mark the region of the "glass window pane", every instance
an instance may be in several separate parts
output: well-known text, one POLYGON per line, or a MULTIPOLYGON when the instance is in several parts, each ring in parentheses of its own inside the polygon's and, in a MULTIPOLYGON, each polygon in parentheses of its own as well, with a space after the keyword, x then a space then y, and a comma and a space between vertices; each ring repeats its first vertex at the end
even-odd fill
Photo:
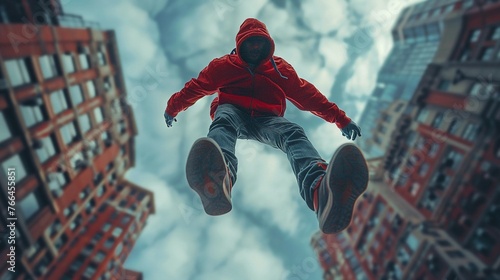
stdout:
POLYGON ((11 84, 13 87, 21 85, 25 83, 26 81, 24 80, 22 66, 23 68, 23 63, 24 64, 22 60, 18 60, 15 59, 11 60, 7 60, 5 61, 5 65, 11 84))
POLYGON ((488 47, 490 48, 486 48, 483 52, 481 56, 481 60, 484 61, 491 60, 493 58, 493 54, 494 48, 492 47, 488 47))
POLYGON ((65 95, 63 91, 64 90, 59 90, 50 94, 50 99, 53 111, 54 111, 54 114, 57 114, 67 109, 69 107, 68 106, 65 95))
POLYGON ((79 116, 79 121, 81 128, 84 133, 90 130, 91 128, 91 122, 88 114, 84 114, 79 116))
POLYGON ((7 124, 4 114, 4 111, 0 111, 0 127, 2 127, 2 129, 0 129, 0 142, 1 142, 10 138, 11 138, 12 134, 8 125, 7 124))
POLYGON ((19 182, 27 176, 27 173, 24 165, 22 161, 20 156, 17 154, 2 162, 2 169, 4 170, 5 174, 8 174, 9 168, 15 168, 16 178, 16 182, 19 182))
POLYGON ((494 30, 492 34, 491 39, 494 40, 500 39, 500 26, 497 26, 494 30))
POLYGON ((112 235, 117 238, 119 237, 122 232, 122 229, 119 227, 115 227, 112 232, 112 235))
POLYGON ((42 140, 42 147, 36 149, 36 152, 39 158, 39 159, 42 163, 46 161, 48 159, 56 154, 56 152, 52 135, 51 136, 40 139, 41 142, 42 140))
POLYGON ((84 53, 81 53, 77 56, 79 56, 80 65, 81 69, 87 69, 89 68, 89 64, 88 55, 84 53))
POLYGON ((78 85, 74 85, 70 87, 70 93, 73 104, 75 106, 83 102, 83 94, 80 86, 78 85))
POLYGON ((51 78, 55 76, 57 76, 56 66, 53 55, 44 55, 39 57, 40 68, 41 68, 43 76, 46 79, 51 78))
POLYGON ((64 142, 66 145, 74 141, 76 135, 77 135, 74 123, 72 122, 71 122, 62 127, 61 127, 60 131, 64 142))
POLYGON ((30 100, 24 103, 21 103, 20 107, 21 113, 25 122, 25 124, 29 127, 30 127, 40 122, 44 121, 44 115, 42 111, 42 107, 43 103, 42 99, 39 97, 32 100, 30 100))
POLYGON ((471 35, 470 40, 470 42, 477 42, 480 36, 481 32, 481 30, 480 29, 476 29, 476 31, 475 29, 471 35))
POLYGON ((26 220, 32 217, 40 208, 39 202, 38 201, 33 191, 31 193, 22 199, 19 204, 21 208, 21 210, 26 220))
POLYGON ((99 124, 103 122, 104 118, 102 111, 102 108, 98 107, 94 109, 94 116, 97 124, 99 124))
POLYGON ((66 73, 71 73, 75 72, 75 66, 73 56, 71 53, 64 53, 62 57, 63 62, 66 73))
POLYGON ((97 96, 96 95, 96 91, 97 93, 96 88, 94 82, 91 80, 90 80, 86 82, 88 93, 90 98, 97 96))

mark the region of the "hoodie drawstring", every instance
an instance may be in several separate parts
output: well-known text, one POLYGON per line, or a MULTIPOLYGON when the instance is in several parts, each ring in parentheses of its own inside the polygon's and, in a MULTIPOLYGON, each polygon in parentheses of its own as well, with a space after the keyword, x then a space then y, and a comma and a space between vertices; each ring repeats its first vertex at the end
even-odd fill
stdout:
POLYGON ((273 58, 271 56, 270 60, 273 66, 273 67, 278 74, 279 74, 281 78, 286 79, 287 79, 289 78, 283 75, 282 74, 278 69, 276 64, 273 58))

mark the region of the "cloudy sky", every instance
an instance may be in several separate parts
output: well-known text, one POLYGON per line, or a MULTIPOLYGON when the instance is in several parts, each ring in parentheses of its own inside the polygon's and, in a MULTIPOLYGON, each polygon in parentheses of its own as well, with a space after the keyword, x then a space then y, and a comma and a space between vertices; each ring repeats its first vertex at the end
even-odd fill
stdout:
MULTIPOLYGON (((213 59, 229 52, 234 48, 234 38, 242 21, 249 17, 255 17, 265 22, 276 43, 276 54, 290 62, 301 76, 313 83, 332 101, 337 103, 354 120, 360 117, 366 99, 374 87, 377 73, 392 46, 390 31, 400 10, 416 0, 377 1, 347 0, 256 0, 252 1, 234 0, 130 0, 88 1, 62 0, 64 12, 82 15, 86 20, 98 22, 103 29, 112 29, 116 32, 130 104, 134 107, 139 134, 136 139, 136 166, 127 173, 127 179, 154 191, 157 213, 149 218, 148 222, 126 263, 126 267, 143 272, 146 279, 204 279, 321 279, 322 274, 310 245, 310 237, 318 228, 316 217, 307 207, 300 197, 297 185, 286 157, 282 152, 252 141, 239 141, 236 148, 239 161, 238 180, 233 190, 233 211, 221 217, 208 217, 203 211, 197 195, 188 188, 184 173, 185 162, 190 146, 197 138, 205 136, 210 124, 209 107, 212 97, 203 99, 177 117, 178 121, 172 128, 167 129, 162 116, 167 99, 213 59)), ((286 117, 304 127, 312 142, 324 158, 329 159, 337 147, 346 142, 335 125, 327 123, 307 112, 298 111, 289 103, 286 117)))

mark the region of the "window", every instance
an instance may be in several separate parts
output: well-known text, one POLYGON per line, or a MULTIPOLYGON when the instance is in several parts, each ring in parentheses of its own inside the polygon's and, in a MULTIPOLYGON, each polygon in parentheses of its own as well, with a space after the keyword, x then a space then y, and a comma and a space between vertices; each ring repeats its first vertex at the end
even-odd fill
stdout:
POLYGON ((438 113, 437 113, 431 125, 431 126, 435 128, 439 128, 439 126, 440 126, 443 119, 443 114, 444 113, 440 112, 438 113))
POLYGON ((412 253, 416 252, 419 246, 419 240, 412 234, 411 234, 407 237, 406 242, 407 246, 408 245, 412 252, 412 253))
POLYGON ((83 264, 85 260, 83 256, 78 256, 71 265, 70 268, 73 271, 78 271, 83 264))
POLYGON ((6 120, 5 115, 4 117, 5 111, 1 110, 3 111, 0 111, 0 127, 2 127, 2 129, 0 129, 0 142, 2 142, 12 137, 12 134, 6 120))
POLYGON ((90 118, 88 114, 83 114, 78 117, 81 129, 83 133, 85 133, 90 130, 92 126, 91 123, 90 118))
POLYGON ((104 185, 101 185, 97 190, 96 195, 97 197, 101 197, 103 195, 104 191, 104 185))
POLYGON ((100 251, 98 251, 95 255, 93 259, 94 262, 99 263, 101 262, 105 259, 106 255, 104 252, 100 251))
POLYGON ((76 211, 77 207, 77 206, 75 202, 72 202, 69 206, 64 209, 63 212, 64 216, 67 217, 71 216, 76 211))
POLYGON ((96 123, 99 124, 103 122, 104 118, 103 112, 101 107, 96 107, 93 111, 96 123))
POLYGON ((90 80, 89 79, 86 83, 88 94, 90 98, 91 98, 95 97, 97 92, 94 81, 90 80))
POLYGON ((48 135, 50 136, 37 140, 40 146, 36 147, 36 153, 41 163, 42 162, 43 163, 56 154, 56 150, 54 144, 54 140, 53 135, 48 135))
POLYGON ((104 248, 109 249, 112 247, 115 241, 115 238, 112 236, 110 236, 104 243, 104 245, 103 243, 104 248))
POLYGON ((420 167, 418 172, 419 172, 420 177, 421 176, 425 176, 427 173, 429 169, 429 164, 425 163, 423 163, 420 167))
POLYGON ((441 80, 438 86, 438 89, 442 91, 447 91, 449 88, 450 84, 451 84, 449 80, 441 80))
POLYGON ((29 72, 31 64, 30 58, 25 58, 23 59, 13 59, 5 61, 5 66, 10 80, 11 86, 15 87, 18 86, 28 84, 33 82, 34 80, 32 73, 29 72))
POLYGON ((469 94, 472 96, 476 96, 476 97, 481 95, 481 90, 482 92, 483 87, 481 83, 473 83, 469 91, 469 94))
POLYGON ((68 145, 77 140, 77 134, 74 122, 71 122, 67 124, 60 128, 61 135, 65 144, 68 145))
POLYGON ((115 227, 112 232, 112 235, 117 238, 120 236, 123 230, 119 227, 115 227))
POLYGON ((496 40, 500 39, 500 26, 496 26, 498 27, 495 27, 493 31, 492 30, 491 40, 496 40))
POLYGON ((95 207, 95 203, 94 199, 90 199, 92 200, 89 200, 85 206, 85 212, 88 214, 92 213, 92 211, 93 211, 95 207))
POLYGON ((87 279, 91 279, 94 275, 97 269, 97 265, 93 263, 90 263, 87 267, 83 272, 83 277, 84 275, 87 279))
POLYGON ((79 214, 72 222, 70 225, 70 229, 73 231, 74 231, 81 225, 82 221, 82 218, 79 214))
POLYGON ((466 140, 473 141, 476 136, 477 135, 479 126, 478 125, 473 123, 469 123, 463 133, 462 137, 466 140))
POLYGON ((75 106, 83 102, 84 99, 82 91, 80 85, 74 85, 70 87, 70 92, 71 100, 73 104, 73 106, 75 106))
POLYGON ((57 250, 60 250, 68 240, 67 236, 65 235, 67 234, 63 234, 54 242, 54 246, 55 246, 57 250))
POLYGON ((449 4, 451 5, 447 5, 444 9, 443 13, 446 14, 452 11, 453 11, 454 5, 455 4, 449 4))
POLYGON ((122 217, 121 222, 122 225, 126 225, 131 219, 130 216, 126 215, 122 217))
POLYGON ((60 75, 59 68, 57 62, 57 56, 55 55, 43 55, 39 57, 39 61, 40 67, 41 68, 44 79, 49 79, 56 76, 60 75))
POLYGON ((49 235, 52 237, 56 235, 62 228, 62 224, 60 223, 59 219, 56 219, 50 226, 47 230, 49 231, 49 235))
POLYGON ((69 107, 67 101, 66 96, 63 90, 58 90, 50 94, 50 100, 53 111, 56 115, 65 110, 69 107))
POLYGON ((439 151, 440 145, 436 143, 432 143, 432 144, 429 151, 429 155, 430 157, 434 157, 437 153, 439 151))
POLYGON ((90 186, 89 188, 88 186, 84 188, 80 193, 79 198, 83 200, 83 199, 87 198, 90 193, 90 186))
POLYGON ((104 46, 102 45, 101 44, 97 53, 99 66, 100 65, 103 66, 107 64, 106 57, 106 50, 104 46))
POLYGON ((492 60, 493 58, 493 53, 494 49, 493 47, 489 47, 484 49, 481 55, 480 60, 485 61, 492 60))
POLYGON ((26 220, 28 220, 34 216, 40 209, 40 204, 36 194, 37 189, 21 199, 21 200, 19 204, 22 212, 26 220))
POLYGON ((103 234, 101 232, 97 232, 99 233, 96 233, 92 239, 92 243, 97 243, 103 238, 103 234))
POLYGON ((127 125, 125 120, 123 119, 121 119, 118 123, 119 131, 121 134, 125 134, 127 130, 127 125))
POLYGON ((470 51, 469 49, 465 49, 465 51, 464 49, 460 58, 460 61, 467 61, 469 58, 470 51))
POLYGON ((449 125, 448 130, 447 128, 447 132, 451 134, 455 134, 457 130, 458 126, 458 122, 456 118, 453 118, 449 125))
POLYGON ((107 232, 111 227, 111 224, 107 223, 103 226, 103 232, 107 232))
POLYGON ((413 183, 412 183, 409 191, 412 196, 416 196, 417 195, 420 188, 420 184, 415 182, 413 183))
POLYGON ((90 61, 89 52, 87 47, 83 47, 79 49, 78 57, 80 65, 80 69, 84 70, 90 68, 90 61))
POLYGON ((4 174, 8 174, 8 169, 11 168, 15 168, 16 176, 16 183, 20 182, 23 179, 27 176, 27 172, 22 160, 19 154, 17 154, 2 162, 1 166, 4 172, 4 174))
POLYGON ((421 123, 424 123, 426 120, 429 114, 429 112, 427 108, 424 108, 420 110, 417 117, 417 121, 421 123))
POLYGON ((103 81, 103 85, 104 89, 106 92, 110 90, 112 86, 111 83, 111 81, 109 77, 105 77, 103 81))
POLYGON ((481 32, 481 30, 479 29, 475 29, 477 30, 474 30, 470 36, 470 37, 469 41, 472 42, 477 42, 480 36, 481 32))
POLYGON ((121 242, 116 248, 114 252, 115 257, 116 256, 119 256, 122 251, 123 247, 123 245, 121 242))
POLYGON ((70 164, 71 166, 75 171, 79 171, 83 169, 87 166, 87 163, 84 157, 82 152, 81 151, 76 153, 70 158, 70 164))
POLYGON ((66 173, 58 172, 52 172, 54 173, 49 173, 47 177, 49 187, 52 192, 56 197, 60 197, 62 194, 62 190, 67 183, 69 182, 68 177, 66 173))
POLYGON ((71 52, 67 52, 62 55, 62 59, 64 67, 66 73, 71 73, 75 72, 75 65, 72 53, 71 52))
POLYGON ((467 9, 471 8, 474 4, 474 0, 468 0, 464 1, 462 5, 463 9, 467 9))
POLYGON ((20 109, 24 120, 27 127, 30 127, 43 121, 47 119, 46 116, 45 110, 43 105, 43 101, 41 97, 38 97, 25 101, 20 104, 20 109))

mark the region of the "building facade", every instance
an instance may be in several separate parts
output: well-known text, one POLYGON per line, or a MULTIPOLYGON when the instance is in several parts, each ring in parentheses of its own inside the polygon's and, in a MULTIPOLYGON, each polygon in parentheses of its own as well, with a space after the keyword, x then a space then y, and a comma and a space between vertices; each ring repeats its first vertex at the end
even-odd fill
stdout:
POLYGON ((433 1, 429 0, 405 8, 399 16, 392 31, 393 47, 377 76, 376 86, 369 99, 360 119, 359 123, 364 132, 364 137, 360 138, 357 142, 367 155, 371 157, 381 157, 387 148, 371 141, 373 134, 377 132, 376 127, 377 121, 383 111, 387 109, 394 100, 409 101, 412 97, 415 90, 427 66, 433 59, 440 44, 444 30, 442 21, 451 15, 464 12, 468 6, 461 1, 433 1))
MULTIPOLYGON (((334 236, 317 234, 311 241, 325 269, 325 280, 334 275, 348 279, 500 279, 500 222, 498 218, 500 206, 500 47, 500 3, 496 1, 475 2, 472 6, 469 1, 455 2, 455 6, 462 9, 451 12, 440 24, 443 29, 442 37, 432 62, 426 68, 402 114, 393 109, 397 101, 379 118, 378 125, 390 125, 388 119, 397 118, 390 128, 388 146, 378 164, 372 164, 371 176, 368 190, 357 204, 352 223, 346 231, 334 236)), ((378 130, 374 135, 381 135, 378 130)), ((433 1, 443 3, 447 1, 433 1)))
POLYGON ((0 279, 121 279, 126 272, 123 265, 147 219, 155 210, 152 193, 123 179, 125 172, 135 164, 134 138, 137 133, 133 112, 126 101, 126 92, 114 31, 101 31, 77 16, 65 15, 59 1, 24 1, 3 1, 0 5, 0 117, 0 215, 3 221, 14 221, 16 230, 1 228, 4 237, 15 236, 14 251, 7 242, 0 243, 0 279), (10 250, 15 252, 15 261, 12 265, 8 263, 10 250), (11 272, 14 264, 16 273, 11 272))

